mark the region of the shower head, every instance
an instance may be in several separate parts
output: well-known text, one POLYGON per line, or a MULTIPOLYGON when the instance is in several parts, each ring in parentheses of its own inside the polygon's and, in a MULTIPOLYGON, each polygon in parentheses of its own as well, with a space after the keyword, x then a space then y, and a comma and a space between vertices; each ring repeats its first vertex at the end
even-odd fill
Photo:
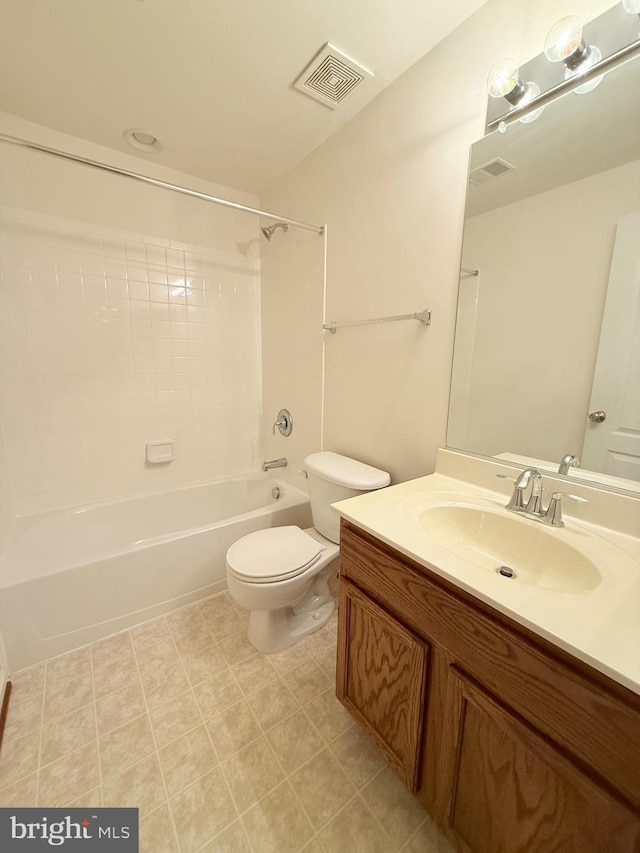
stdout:
POLYGON ((277 222, 272 225, 261 229, 265 237, 270 241, 275 230, 279 228, 282 228, 284 232, 288 232, 288 224, 281 222, 277 222))

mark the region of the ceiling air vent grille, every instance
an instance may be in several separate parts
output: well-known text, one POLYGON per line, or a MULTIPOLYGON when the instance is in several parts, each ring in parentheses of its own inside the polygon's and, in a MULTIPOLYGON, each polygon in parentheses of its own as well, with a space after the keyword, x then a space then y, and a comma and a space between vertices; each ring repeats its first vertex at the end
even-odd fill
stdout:
POLYGON ((328 42, 314 58, 294 83, 294 87, 331 108, 335 109, 340 103, 354 88, 373 76, 373 73, 328 42))
POLYGON ((501 176, 516 169, 515 166, 500 158, 496 158, 472 171, 469 176, 469 182, 474 185, 480 186, 501 176))

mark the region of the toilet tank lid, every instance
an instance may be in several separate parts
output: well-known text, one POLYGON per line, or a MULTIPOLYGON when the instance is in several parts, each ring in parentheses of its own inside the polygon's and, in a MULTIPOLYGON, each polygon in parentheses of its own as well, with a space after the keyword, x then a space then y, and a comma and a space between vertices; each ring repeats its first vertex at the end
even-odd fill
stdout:
POLYGON ((321 478, 341 486, 357 490, 366 491, 378 489, 390 484, 390 475, 386 472, 345 456, 329 451, 323 451, 311 454, 304 459, 307 471, 321 478))

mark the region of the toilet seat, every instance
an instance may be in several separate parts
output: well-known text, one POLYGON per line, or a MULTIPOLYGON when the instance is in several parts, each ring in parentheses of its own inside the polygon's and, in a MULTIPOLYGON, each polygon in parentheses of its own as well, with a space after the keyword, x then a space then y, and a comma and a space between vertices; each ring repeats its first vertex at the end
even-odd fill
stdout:
POLYGON ((239 579, 249 583, 264 584, 285 580, 301 574, 316 563, 324 550, 322 544, 296 526, 291 525, 261 530, 244 536, 230 547, 227 553, 227 565, 230 572, 239 579))

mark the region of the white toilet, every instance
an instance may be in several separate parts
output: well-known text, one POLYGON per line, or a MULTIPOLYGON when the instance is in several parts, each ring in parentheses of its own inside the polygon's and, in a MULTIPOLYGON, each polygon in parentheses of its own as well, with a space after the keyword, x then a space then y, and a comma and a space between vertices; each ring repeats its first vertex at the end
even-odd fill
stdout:
POLYGON ((230 547, 226 556, 228 589, 232 597, 241 607, 250 610, 248 639, 260 652, 273 653, 286 648, 324 625, 333 613, 336 605, 327 583, 337 570, 340 518, 330 505, 334 502, 387 486, 391 480, 388 473, 333 452, 317 452, 304 459, 309 482, 309 494, 314 527, 303 530, 296 526, 285 526, 261 530, 241 538, 230 547))

